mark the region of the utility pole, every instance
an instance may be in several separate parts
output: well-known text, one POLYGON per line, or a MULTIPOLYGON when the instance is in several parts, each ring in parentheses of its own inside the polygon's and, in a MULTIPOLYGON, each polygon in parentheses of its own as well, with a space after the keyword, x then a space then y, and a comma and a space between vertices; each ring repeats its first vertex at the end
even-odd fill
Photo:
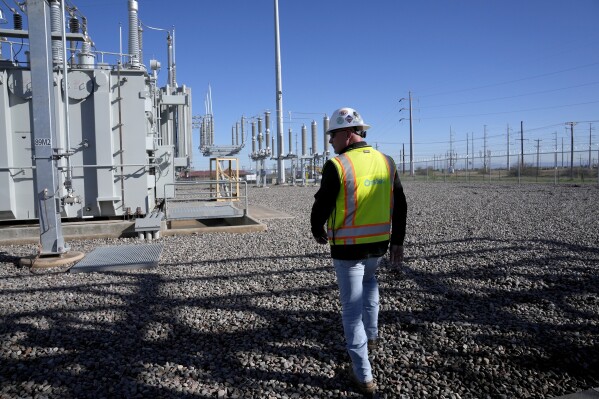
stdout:
POLYGON ((571 140, 571 149, 570 154, 571 152, 570 159, 570 175, 571 179, 574 179, 574 143, 573 126, 577 123, 575 122, 567 122, 566 124, 570 126, 571 140))
POLYGON ((405 175, 405 143, 402 143, 402 175, 405 175))
POLYGON ((509 123, 507 126, 507 167, 507 171, 509 175, 510 167, 510 132, 509 123))
POLYGON ((554 142, 555 140, 554 153, 554 184, 557 184, 557 177, 558 173, 557 166, 557 151, 558 147, 557 140, 557 132, 558 131, 554 132, 555 136, 554 142))
POLYGON ((450 126, 450 139, 449 158, 449 165, 448 167, 450 171, 450 174, 452 170, 453 172, 453 161, 452 157, 453 153, 453 133, 450 126))
POLYGON ((467 132, 467 137, 466 142, 467 146, 466 157, 466 165, 467 179, 469 182, 469 169, 468 165, 469 159, 469 136, 467 132))
POLYGON ((564 137, 562 137, 561 140, 561 167, 563 170, 564 166, 564 137))
POLYGON ((591 153, 592 149, 592 123, 589 123, 589 159, 588 163, 589 171, 592 171, 592 157, 591 153))
POLYGON ((520 137, 521 143, 521 162, 520 164, 522 168, 524 165, 524 155, 523 140, 524 142, 523 135, 523 121, 521 121, 521 139, 520 137))
POLYGON ((474 132, 471 137, 471 144, 472 162, 472 169, 474 169, 474 153, 475 155, 474 148, 474 132))
POLYGON ((541 139, 536 139, 537 145, 536 170, 536 181, 538 181, 539 171, 539 159, 540 145, 541 139))
POLYGON ((483 172, 486 173, 487 171, 487 152, 486 148, 487 144, 487 138, 486 125, 484 125, 484 129, 483 150, 483 172))
POLYGON ((410 129, 410 176, 413 177, 414 175, 414 159, 413 138, 413 123, 412 106, 412 102, 411 91, 409 91, 409 107, 410 129))
MULTIPOLYGON (((413 177, 414 175, 414 162, 413 139, 413 130, 412 107, 412 100, 411 91, 409 91, 409 95, 408 99, 409 103, 409 117, 410 139, 410 176, 413 177)), ((398 101, 400 102, 406 98, 403 98, 398 101)), ((400 111, 404 109, 406 108, 401 108, 400 111)), ((403 117, 400 121, 404 119, 403 117)))

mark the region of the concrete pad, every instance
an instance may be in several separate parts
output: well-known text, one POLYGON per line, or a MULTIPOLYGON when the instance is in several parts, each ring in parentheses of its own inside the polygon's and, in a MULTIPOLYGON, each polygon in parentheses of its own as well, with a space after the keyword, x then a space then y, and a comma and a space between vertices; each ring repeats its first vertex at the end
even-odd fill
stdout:
MULTIPOLYGON (((164 222, 164 229, 160 232, 161 236, 218 232, 245 233, 267 231, 267 226, 252 217, 246 216, 242 217, 199 220, 176 220, 164 222)), ((91 221, 63 222, 62 227, 65 242, 76 240, 106 238, 137 237, 135 230, 135 223, 131 221, 91 221)), ((0 245, 11 244, 31 244, 39 243, 40 234, 38 225, 0 226, 0 245)), ((282 212, 272 211, 264 208, 259 212, 265 219, 285 217, 282 212)))
POLYGON ((66 265, 77 262, 84 258, 84 253, 76 251, 71 251, 64 254, 53 256, 43 256, 33 255, 26 257, 20 259, 20 265, 25 267, 29 267, 33 269, 41 269, 65 266, 66 265))
POLYGON ((259 205, 248 205, 248 214, 252 217, 258 219, 282 219, 293 218, 293 217, 283 212, 275 210, 259 205))
MULTIPOLYGON (((162 221, 163 226, 160 235, 191 234, 217 232, 245 233, 266 231, 268 227, 259 220, 294 218, 287 213, 272 209, 256 204, 249 204, 247 216, 204 220, 199 219, 162 221)), ((134 221, 114 220, 96 221, 90 220, 71 222, 62 222, 62 230, 65 241, 86 239, 132 237, 137 237, 134 221)), ((6 225, 0 227, 0 245, 9 244, 24 244, 39 243, 40 236, 39 225, 35 224, 28 225, 6 225)), ((30 265, 32 261, 24 260, 30 265)))
MULTIPOLYGON (((134 227, 134 222, 128 221, 82 221, 80 222, 62 222, 62 229, 65 241, 85 239, 104 238, 108 238, 126 236, 135 236, 134 227)), ((24 225, 6 226, 0 227, 0 245, 5 244, 16 244, 39 243, 40 235, 39 225, 24 225)))

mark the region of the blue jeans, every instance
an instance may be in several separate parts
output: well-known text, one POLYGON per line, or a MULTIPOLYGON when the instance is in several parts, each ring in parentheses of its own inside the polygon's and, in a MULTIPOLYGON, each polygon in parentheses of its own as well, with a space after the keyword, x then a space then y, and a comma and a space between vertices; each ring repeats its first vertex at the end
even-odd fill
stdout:
POLYGON ((354 373, 360 381, 367 382, 373 379, 371 365, 368 358, 367 341, 378 338, 379 288, 375 273, 381 260, 380 256, 359 260, 343 260, 333 259, 333 263, 336 273, 342 307, 342 319, 347 349, 351 359, 354 373))

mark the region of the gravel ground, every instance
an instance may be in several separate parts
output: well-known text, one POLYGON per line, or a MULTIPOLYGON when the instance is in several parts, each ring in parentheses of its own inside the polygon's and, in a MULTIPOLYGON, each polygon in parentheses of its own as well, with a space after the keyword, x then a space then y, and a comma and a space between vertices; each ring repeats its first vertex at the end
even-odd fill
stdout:
MULTIPOLYGON (((318 246, 310 237, 308 218, 316 187, 276 187, 250 189, 250 202, 288 213, 293 218, 265 220, 267 232, 244 234, 215 233, 160 238, 164 248, 158 268, 117 272, 68 274, 66 267, 34 272, 18 266, 18 258, 32 253, 34 246, 0 246, 0 397, 70 398, 135 397, 168 398, 357 398, 342 371, 348 360, 344 347, 337 290, 327 246, 318 246)), ((405 265, 400 272, 386 264, 380 269, 381 301, 380 330, 382 343, 372 356, 380 398, 548 398, 599 387, 599 188, 595 186, 570 186, 404 183, 409 206, 405 265)), ((89 252, 96 246, 136 244, 136 240, 70 240, 71 250, 89 252)))

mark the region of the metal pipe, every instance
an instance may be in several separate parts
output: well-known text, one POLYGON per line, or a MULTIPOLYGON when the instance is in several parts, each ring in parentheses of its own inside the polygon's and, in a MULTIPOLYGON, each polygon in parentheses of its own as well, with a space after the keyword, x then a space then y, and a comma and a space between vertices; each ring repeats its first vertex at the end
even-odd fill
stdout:
POLYGON ((323 148, 324 148, 323 153, 323 160, 324 162, 327 158, 328 160, 329 146, 329 142, 328 137, 326 133, 329 127, 329 119, 327 115, 325 115, 323 119, 323 135, 324 139, 323 148))
POLYGON ((282 184, 285 183, 285 166, 282 158, 283 150, 283 116, 282 93, 281 65, 280 46, 279 17, 278 0, 274 0, 275 14, 275 54, 276 76, 276 94, 277 128, 278 145, 277 150, 277 176, 278 184, 282 184))
POLYGON ((121 63, 122 65, 123 59, 122 38, 122 26, 119 22, 119 63, 121 63))
MULTIPOLYGON (((95 165, 73 165, 72 168, 104 168, 113 169, 125 167, 153 167, 157 165, 158 164, 152 164, 147 163, 143 164, 117 164, 95 165)), ((65 169, 65 167, 58 167, 59 171, 65 169)))
MULTIPOLYGON (((63 22, 61 31, 62 37, 62 54, 63 76, 64 107, 65 128, 66 142, 65 141, 67 154, 65 157, 67 165, 67 173, 66 180, 64 183, 68 193, 72 193, 72 171, 70 167, 70 156, 68 153, 70 150, 70 121, 69 110, 68 79, 68 71, 66 37, 66 28, 63 22)), ((61 0, 61 16, 65 16, 65 0, 61 0)))
POLYGON ((124 215, 125 203, 125 194, 124 181, 123 158, 123 149, 122 112, 122 108, 121 85, 122 84, 121 77, 121 64, 119 61, 117 71, 117 78, 118 80, 117 85, 118 107, 118 116, 119 138, 119 143, 120 147, 119 149, 121 176, 120 174, 121 182, 121 205, 124 215))

